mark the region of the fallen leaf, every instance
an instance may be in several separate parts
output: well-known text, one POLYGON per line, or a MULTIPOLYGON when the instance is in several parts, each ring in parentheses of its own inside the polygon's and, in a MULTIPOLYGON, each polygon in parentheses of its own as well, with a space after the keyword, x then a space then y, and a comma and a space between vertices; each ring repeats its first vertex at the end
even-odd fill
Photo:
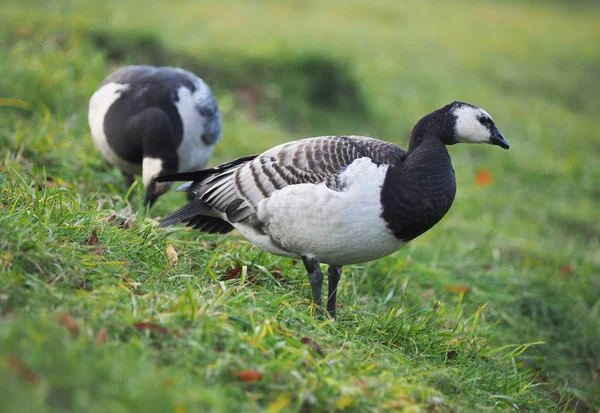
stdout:
POLYGON ((160 335, 165 335, 168 333, 168 329, 164 327, 162 327, 156 324, 148 322, 137 322, 133 324, 135 325, 134 326, 138 331, 143 332, 149 331, 150 332, 156 333, 160 335))
POLYGON ((491 265, 487 264, 486 263, 483 267, 484 270, 487 271, 491 270, 492 266, 491 268, 491 265))
POLYGON ((292 398, 289 394, 285 394, 281 395, 275 400, 268 405, 266 409, 267 413, 278 413, 288 406, 292 398))
POLYGON ((484 169, 480 169, 476 172, 475 181, 478 186, 479 186, 483 187, 492 185, 494 181, 494 177, 492 173, 484 169))
POLYGON ((104 328, 97 334, 96 339, 96 341, 98 345, 103 345, 105 342, 108 336, 108 332, 106 328, 104 328))
POLYGON ((345 394, 341 396, 340 396, 336 402, 336 408, 342 410, 348 407, 353 405, 355 402, 355 398, 351 395, 345 394))
POLYGON ((23 364, 19 359, 16 354, 12 353, 10 357, 10 364, 12 369, 14 370, 29 382, 35 385, 38 381, 37 375, 28 367, 23 364))
POLYGON ((262 374, 256 371, 252 370, 245 370, 235 373, 239 380, 243 382, 253 382, 261 380, 264 376, 262 374))
POLYGON ((242 271, 242 267, 238 267, 227 271, 227 272, 225 276, 222 276, 222 280, 227 280, 239 277, 241 275, 242 271))
POLYGON ((166 247, 166 256, 171 266, 173 266, 177 265, 178 261, 178 254, 175 249, 172 245, 170 245, 166 247))
POLYGON ((110 215, 104 219, 109 223, 118 225, 119 228, 124 229, 129 229, 133 227, 133 224, 131 220, 127 218, 119 218, 117 214, 113 211, 112 211, 110 215))
POLYGON ((458 358, 458 352, 455 350, 451 350, 444 353, 444 354, 447 359, 454 360, 458 358))
POLYGON ((564 264, 559 268, 560 272, 561 272, 566 275, 570 274, 574 269, 574 267, 570 264, 564 264))
MULTIPOLYGON (((224 281, 240 277, 243 269, 244 268, 240 266, 232 269, 227 272, 226 275, 225 275, 220 278, 224 281)), ((248 279, 248 282, 252 283, 256 281, 257 277, 258 276, 253 276, 248 279)), ((250 275, 252 272, 252 266, 248 266, 247 271, 247 275, 250 275)))
MULTIPOLYGON (((83 243, 83 245, 90 246, 99 246, 100 244, 98 236, 96 230, 94 230, 88 239, 86 239, 83 243)), ((103 256, 105 252, 105 248, 96 248, 89 251, 92 253, 98 255, 103 256)))
POLYGON ((84 245, 92 246, 99 245, 99 239, 96 230, 93 230, 93 231, 89 238, 83 242, 83 246, 84 245))
POLYGON ((300 341, 304 344, 313 349, 319 356, 323 357, 324 355, 320 347, 315 341, 308 337, 303 337, 300 341))
POLYGON ((8 203, 6 202, 1 202, 0 205, 0 209, 2 209, 6 207, 7 205, 8 207, 8 203))
POLYGON ((131 220, 129 219, 121 219, 119 222, 119 227, 122 229, 131 229, 133 226, 133 224, 131 220))
POLYGON ((470 293, 471 288, 466 286, 460 285, 455 285, 453 286, 448 286, 444 287, 444 290, 450 292, 454 293, 458 293, 467 294, 469 291, 470 293))
POLYGON ((76 321, 67 313, 61 313, 56 316, 58 322, 64 327, 68 329, 73 336, 77 336, 79 333, 79 327, 76 321))

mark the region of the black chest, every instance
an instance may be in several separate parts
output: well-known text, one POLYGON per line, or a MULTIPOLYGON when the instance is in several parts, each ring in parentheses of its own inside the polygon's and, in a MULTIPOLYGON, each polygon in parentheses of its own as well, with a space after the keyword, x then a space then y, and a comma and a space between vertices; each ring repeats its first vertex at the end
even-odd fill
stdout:
POLYGON ((424 152, 413 157, 409 154, 402 164, 390 167, 381 190, 382 216, 388 226, 397 238, 407 242, 419 236, 431 228, 444 217, 450 208, 455 197, 456 191, 456 181, 450 158, 445 148, 443 146, 439 152, 424 152))

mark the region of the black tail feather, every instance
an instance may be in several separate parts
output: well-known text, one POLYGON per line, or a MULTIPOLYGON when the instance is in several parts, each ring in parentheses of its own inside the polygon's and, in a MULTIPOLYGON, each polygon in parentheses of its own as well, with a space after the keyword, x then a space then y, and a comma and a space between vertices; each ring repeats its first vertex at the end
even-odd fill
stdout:
POLYGON ((213 210, 203 202, 199 200, 195 200, 187 204, 160 222, 160 227, 164 227, 178 223, 183 222, 187 222, 191 220, 196 217, 204 215, 213 210))
POLYGON ((201 181, 209 176, 224 170, 241 164, 253 160, 257 155, 252 155, 244 157, 216 166, 217 167, 197 171, 168 174, 159 176, 154 178, 155 183, 156 182, 190 181, 201 181))

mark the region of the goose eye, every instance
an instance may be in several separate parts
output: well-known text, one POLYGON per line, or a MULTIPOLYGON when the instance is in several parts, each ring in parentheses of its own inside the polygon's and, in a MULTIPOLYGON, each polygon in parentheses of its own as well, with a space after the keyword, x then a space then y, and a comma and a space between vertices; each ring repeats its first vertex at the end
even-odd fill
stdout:
POLYGON ((489 122, 489 118, 486 116, 480 116, 478 119, 481 124, 484 125, 489 122))

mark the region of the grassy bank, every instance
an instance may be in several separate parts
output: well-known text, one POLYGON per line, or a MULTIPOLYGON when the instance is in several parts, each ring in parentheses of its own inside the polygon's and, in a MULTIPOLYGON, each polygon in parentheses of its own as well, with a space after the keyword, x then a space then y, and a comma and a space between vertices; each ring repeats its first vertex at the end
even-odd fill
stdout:
POLYGON ((88 2, 12 2, 0 5, 0 153, 0 398, 3 411, 353 411, 482 411, 505 408, 532 411, 597 411, 600 392, 600 163, 599 9, 592 5, 567 6, 534 2, 358 2, 311 2, 114 2, 95 5, 88 2), (149 213, 141 209, 142 191, 139 186, 126 195, 120 174, 106 165, 93 148, 87 125, 87 100, 108 72, 125 63, 170 64, 193 70, 210 84, 223 111, 225 136, 210 164, 261 151, 289 139, 330 134, 363 134, 406 145, 408 132, 420 116, 453 100, 465 100, 487 109, 511 144, 509 153, 490 147, 451 147, 458 184, 458 196, 448 216, 435 228, 394 255, 375 262, 345 268, 339 291, 339 320, 331 323, 314 317, 303 265, 259 251, 237 236, 206 236, 179 228, 167 231, 156 228, 157 219, 182 204, 183 195, 169 192, 149 213))

